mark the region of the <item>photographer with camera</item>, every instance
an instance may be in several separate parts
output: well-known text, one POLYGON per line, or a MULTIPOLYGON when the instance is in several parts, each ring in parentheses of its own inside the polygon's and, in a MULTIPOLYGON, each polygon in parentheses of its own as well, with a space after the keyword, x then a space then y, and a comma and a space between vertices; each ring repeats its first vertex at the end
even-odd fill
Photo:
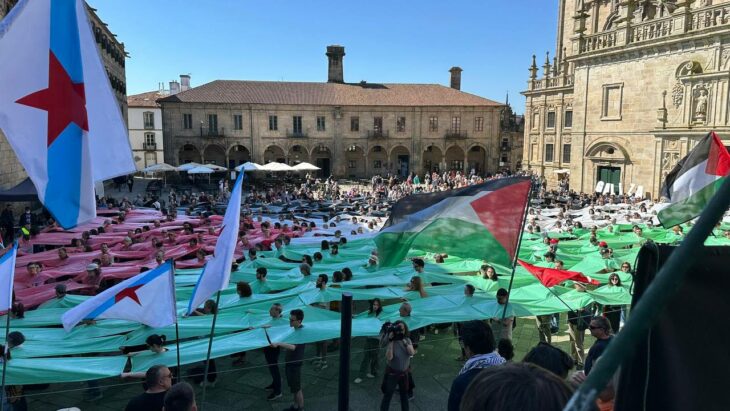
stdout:
POLYGON ((401 404, 401 410, 406 411, 409 409, 409 400, 408 396, 410 363, 410 358, 415 354, 415 350, 411 341, 408 337, 408 327, 403 321, 399 320, 393 323, 386 322, 381 329, 380 337, 382 342, 386 343, 386 358, 387 364, 381 388, 384 395, 380 407, 381 411, 387 411, 396 388, 398 388, 401 404))

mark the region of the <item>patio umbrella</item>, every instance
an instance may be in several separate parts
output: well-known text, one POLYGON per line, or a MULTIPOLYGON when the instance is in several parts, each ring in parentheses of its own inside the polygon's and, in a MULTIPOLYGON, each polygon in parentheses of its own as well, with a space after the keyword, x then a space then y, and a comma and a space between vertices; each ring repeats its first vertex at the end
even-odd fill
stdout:
POLYGON ((247 162, 235 167, 236 172, 237 171, 242 171, 246 172, 251 171, 255 171, 260 170, 262 166, 256 163, 251 162, 247 162))
POLYGON ((260 168, 261 171, 279 172, 284 171, 293 171, 293 168, 283 163, 274 162, 270 162, 260 168))
POLYGON ((211 169, 215 171, 228 171, 228 168, 221 166, 220 166, 213 164, 208 163, 203 166, 211 169))
POLYGON ((154 164, 147 167, 141 170, 142 172, 149 173, 165 172, 170 171, 177 171, 176 167, 173 166, 166 163, 157 163, 159 164, 154 164))
POLYGON ((302 171, 316 171, 321 169, 321 168, 306 162, 302 162, 292 167, 293 170, 302 171))
POLYGON ((163 173, 164 183, 166 186, 166 172, 171 171, 176 171, 177 169, 173 166, 166 163, 160 163, 151 165, 140 171, 147 173, 163 173))
POLYGON ((203 165, 198 163, 192 162, 178 166, 176 169, 178 171, 187 171, 194 168, 202 166, 203 165))
POLYGON ((209 184, 210 182, 210 174, 214 172, 214 170, 205 166, 198 166, 191 169, 187 170, 188 174, 207 174, 208 176, 209 184))

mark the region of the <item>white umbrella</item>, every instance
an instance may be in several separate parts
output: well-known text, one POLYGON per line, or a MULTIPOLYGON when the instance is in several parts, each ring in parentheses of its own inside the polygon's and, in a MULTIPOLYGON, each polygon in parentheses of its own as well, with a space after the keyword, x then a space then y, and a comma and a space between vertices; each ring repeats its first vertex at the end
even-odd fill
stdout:
POLYGON ((198 163, 192 162, 178 166, 176 169, 178 171, 187 171, 194 168, 202 166, 203 165, 198 163))
POLYGON ((262 166, 256 163, 251 162, 247 162, 245 163, 240 165, 236 167, 235 166, 235 170, 240 172, 241 171, 247 172, 248 171, 253 171, 260 170, 262 166))
POLYGON ((273 172, 286 171, 291 171, 294 169, 293 168, 283 163, 274 162, 270 162, 260 168, 261 171, 269 171, 273 172))
POLYGON ((198 166, 187 170, 188 174, 207 174, 208 176, 208 181, 210 184, 210 174, 214 172, 212 169, 205 166, 198 166))
POLYGON ((214 172, 214 170, 205 166, 198 166, 187 170, 188 174, 210 174, 214 172))
POLYGON ((157 164, 151 165, 140 171, 147 173, 165 172, 168 171, 176 171, 177 169, 173 166, 166 163, 161 163, 157 164))
POLYGON ((316 166, 306 162, 302 162, 292 167, 294 169, 292 170, 303 171, 315 171, 320 170, 320 168, 316 166))
POLYGON ((208 163, 203 166, 209 168, 215 171, 228 171, 228 169, 226 167, 220 166, 213 164, 208 163))

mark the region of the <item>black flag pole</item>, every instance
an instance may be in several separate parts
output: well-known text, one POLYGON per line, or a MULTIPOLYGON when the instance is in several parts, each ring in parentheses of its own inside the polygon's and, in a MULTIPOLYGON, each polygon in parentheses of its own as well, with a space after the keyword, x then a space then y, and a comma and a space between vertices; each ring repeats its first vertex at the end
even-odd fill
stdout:
POLYGON ((520 232, 516 246, 514 250, 514 255, 512 263, 512 267, 508 289, 507 299, 505 302, 503 311, 502 316, 502 320, 506 319, 506 315, 514 279, 519 252, 520 247, 524 232, 529 208, 532 197, 532 180, 530 180, 531 184, 530 190, 524 207, 523 216, 520 228, 520 232))
POLYGON ((202 400, 200 409, 202 410, 205 404, 206 398, 207 387, 208 385, 207 380, 209 372, 210 359, 214 335, 214 331, 217 318, 219 310, 218 309, 220 298, 221 293, 222 292, 218 291, 216 297, 215 306, 215 310, 211 326, 211 330, 209 339, 207 352, 203 378, 203 389, 202 400))

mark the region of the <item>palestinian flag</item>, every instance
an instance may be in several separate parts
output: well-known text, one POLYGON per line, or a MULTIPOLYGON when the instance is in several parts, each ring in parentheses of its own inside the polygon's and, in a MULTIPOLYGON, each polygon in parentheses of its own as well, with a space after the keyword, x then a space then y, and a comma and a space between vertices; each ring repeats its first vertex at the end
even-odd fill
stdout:
POLYGON ((671 205, 659 212, 658 217, 661 224, 666 228, 686 222, 700 215, 705 206, 720 187, 726 177, 730 172, 730 155, 718 136, 713 132, 709 132, 686 157, 681 160, 667 176, 660 194, 670 200, 671 205))
POLYGON ((587 284, 599 285, 599 282, 586 276, 579 272, 536 266, 525 262, 519 259, 518 262, 522 266, 542 283, 546 287, 552 287, 561 283, 567 280, 570 280, 587 284))
POLYGON ((481 259, 502 265, 511 265, 518 243, 521 226, 531 186, 530 177, 511 177, 494 180, 460 189, 424 194, 411 195, 400 200, 393 207, 391 215, 385 226, 374 240, 378 248, 380 267, 396 266, 403 261, 411 248, 428 252, 438 252, 461 257, 481 259))

